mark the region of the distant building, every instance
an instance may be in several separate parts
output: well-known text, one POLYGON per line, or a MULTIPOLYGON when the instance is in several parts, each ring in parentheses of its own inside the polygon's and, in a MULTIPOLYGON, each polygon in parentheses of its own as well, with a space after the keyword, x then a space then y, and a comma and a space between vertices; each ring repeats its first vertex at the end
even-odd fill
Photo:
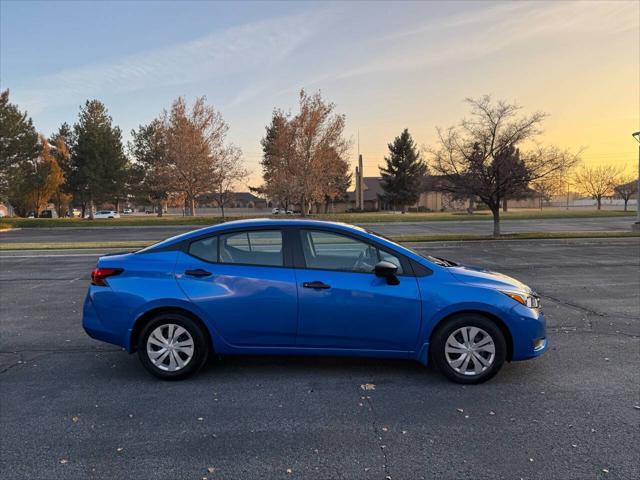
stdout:
POLYGON ((13 208, 10 204, 6 203, 0 202, 0 212, 1 216, 8 217, 12 216, 14 215, 13 208))
MULTIPOLYGON (((362 169, 362 156, 359 156, 358 163, 355 172, 355 186, 353 191, 348 192, 346 202, 335 205, 334 211, 338 212, 350 210, 365 211, 379 211, 390 210, 394 208, 385 201, 382 185, 383 177, 365 177, 361 175, 362 169)), ((431 211, 466 210, 469 206, 469 199, 454 200, 452 195, 442 190, 442 183, 447 181, 444 176, 434 175, 424 177, 418 201, 414 205, 407 205, 408 211, 431 211)), ((509 207, 518 208, 538 208, 540 201, 538 192, 531 190, 521 199, 508 201, 509 207)))
POLYGON ((258 197, 250 192, 237 192, 233 194, 233 195, 231 200, 229 204, 232 208, 267 208, 267 202, 265 199, 258 197))
MULTIPOLYGON (((339 204, 335 208, 343 211, 349 209, 367 211, 378 211, 391 210, 392 206, 387 203, 384 198, 384 191, 382 187, 382 177, 361 177, 361 201, 358 201, 359 192, 355 190, 347 193, 347 202, 341 210, 339 204)), ((465 209, 464 202, 456 202, 452 201, 449 194, 440 192, 435 189, 436 184, 439 177, 430 176, 425 179, 422 193, 421 193, 418 201, 413 205, 408 206, 411 210, 430 211, 439 211, 445 209, 465 209)), ((356 186, 358 178, 356 175, 356 186)))
POLYGON ((386 209, 387 206, 383 199, 384 192, 381 185, 381 177, 361 177, 360 182, 361 188, 357 191, 355 190, 347 193, 347 208, 366 211, 377 211, 386 209))

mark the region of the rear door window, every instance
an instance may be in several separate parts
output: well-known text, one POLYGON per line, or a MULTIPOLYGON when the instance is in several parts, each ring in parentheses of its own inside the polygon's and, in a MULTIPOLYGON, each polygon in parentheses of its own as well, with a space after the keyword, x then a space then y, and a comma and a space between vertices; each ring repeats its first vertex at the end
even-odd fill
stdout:
POLYGON ((220 235, 219 246, 219 259, 220 263, 251 265, 264 266, 283 266, 283 247, 282 232, 279 230, 258 230, 254 231, 246 231, 230 233, 231 234, 220 235))

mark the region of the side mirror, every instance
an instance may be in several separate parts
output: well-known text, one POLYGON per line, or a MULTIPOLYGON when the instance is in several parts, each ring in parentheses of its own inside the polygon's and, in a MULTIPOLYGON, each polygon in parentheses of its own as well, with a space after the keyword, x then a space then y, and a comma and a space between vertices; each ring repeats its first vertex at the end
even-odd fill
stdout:
POLYGON ((399 281, 396 275, 398 268, 395 264, 387 261, 381 261, 375 265, 374 270, 375 275, 379 277, 386 278, 388 284, 393 285, 399 284, 399 281))

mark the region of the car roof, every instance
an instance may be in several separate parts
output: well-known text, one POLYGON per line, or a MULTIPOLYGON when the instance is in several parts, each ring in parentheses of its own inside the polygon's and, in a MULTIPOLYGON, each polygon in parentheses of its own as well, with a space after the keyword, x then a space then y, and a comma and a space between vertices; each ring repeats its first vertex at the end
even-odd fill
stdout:
POLYGON ((273 218, 251 218, 249 219, 245 219, 229 221, 209 227, 207 228, 221 228, 221 229, 245 227, 256 227, 271 226, 275 227, 280 226, 311 226, 326 227, 330 226, 363 230, 359 227, 341 222, 326 221, 302 218, 291 218, 287 219, 273 218))
POLYGON ((334 222, 300 218, 289 219, 253 218, 251 219, 246 219, 230 221, 198 229, 175 236, 145 248, 140 251, 149 251, 168 246, 178 242, 209 233, 216 233, 239 228, 258 228, 271 227, 276 228, 286 226, 295 226, 313 228, 329 228, 340 229, 346 231, 355 231, 361 234, 367 234, 366 230, 360 227, 340 222, 334 222))

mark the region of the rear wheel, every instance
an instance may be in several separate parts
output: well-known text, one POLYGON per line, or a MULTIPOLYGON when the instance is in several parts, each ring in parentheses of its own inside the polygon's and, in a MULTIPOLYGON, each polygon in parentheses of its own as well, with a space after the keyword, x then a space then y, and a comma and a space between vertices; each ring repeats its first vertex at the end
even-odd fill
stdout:
POLYGON ((483 316, 470 314, 456 317, 448 321, 436 331, 432 339, 432 359, 441 372, 451 380, 458 383, 469 384, 481 383, 493 377, 501 369, 506 357, 506 342, 503 334, 499 327, 491 320, 483 316))
POLYGON ((199 370, 206 361, 209 353, 209 344, 206 336, 197 322, 188 316, 177 313, 164 313, 155 317, 145 325, 139 335, 137 349, 140 360, 147 370, 158 378, 169 380, 176 380, 183 379, 199 370))

